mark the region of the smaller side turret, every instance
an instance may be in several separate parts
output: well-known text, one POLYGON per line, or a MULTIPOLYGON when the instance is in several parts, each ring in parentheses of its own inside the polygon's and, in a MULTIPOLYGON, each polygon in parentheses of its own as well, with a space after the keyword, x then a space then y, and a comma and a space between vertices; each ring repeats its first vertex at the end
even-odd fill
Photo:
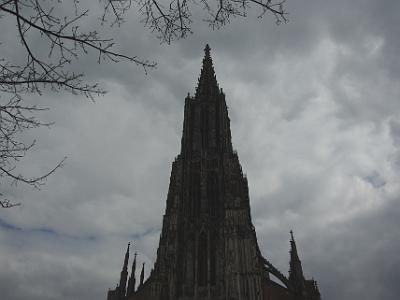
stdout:
POLYGON ((137 254, 135 251, 134 258, 132 265, 131 275, 129 278, 128 282, 127 293, 126 292, 127 297, 128 297, 132 296, 135 292, 136 278, 135 279, 136 265, 136 260, 137 254))
POLYGON ((290 284, 294 291, 296 300, 321 300, 321 298, 317 284, 315 280, 306 280, 304 276, 301 261, 298 254, 296 243, 294 237, 292 229, 290 232, 291 236, 290 245, 291 245, 290 252, 290 261, 289 280, 290 284))
POLYGON ((126 286, 128 274, 128 270, 129 254, 130 243, 128 243, 128 246, 125 254, 123 266, 122 270, 120 274, 120 278, 119 283, 114 290, 110 290, 108 291, 107 300, 117 300, 125 298, 126 292, 126 286))
POLYGON ((144 281, 144 272, 145 264, 143 261, 142 268, 140 276, 140 279, 139 288, 143 285, 144 281))
POLYGON ((300 294, 302 294, 304 289, 304 283, 305 279, 304 278, 303 271, 300 259, 299 258, 296 245, 294 238, 293 232, 291 229, 290 233, 291 237, 290 244, 290 261, 289 280, 296 291, 300 294))
POLYGON ((122 272, 121 270, 120 280, 118 292, 119 298, 121 298, 125 297, 126 293, 126 286, 128 274, 128 270, 129 254, 130 243, 128 243, 128 246, 125 255, 123 267, 122 272))

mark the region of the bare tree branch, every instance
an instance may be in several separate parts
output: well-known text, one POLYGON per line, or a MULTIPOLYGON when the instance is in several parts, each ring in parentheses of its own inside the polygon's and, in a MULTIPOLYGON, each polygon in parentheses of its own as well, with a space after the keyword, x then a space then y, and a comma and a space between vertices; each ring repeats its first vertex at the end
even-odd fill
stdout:
MULTIPOLYGON (((156 63, 136 56, 122 53, 115 50, 115 41, 111 38, 106 38, 97 31, 86 31, 82 28, 83 20, 89 16, 89 11, 84 9, 80 0, 0 0, 0 22, 4 18, 9 22, 14 22, 16 30, 14 35, 19 38, 15 47, 23 49, 24 57, 13 63, 11 59, 0 56, 0 183, 7 177, 13 184, 22 183, 38 189, 47 178, 63 165, 65 157, 55 167, 41 176, 31 177, 16 173, 18 162, 35 146, 35 140, 28 144, 20 139, 22 133, 32 128, 52 125, 40 121, 36 115, 47 109, 25 104, 22 99, 24 95, 35 93, 41 95, 43 91, 65 91, 75 94, 80 94, 92 99, 94 95, 106 93, 97 83, 90 83, 86 81, 83 73, 73 71, 73 63, 80 62, 84 56, 96 56, 98 64, 104 61, 113 62, 125 61, 134 63, 145 71, 155 67, 156 63), (40 51, 37 46, 38 39, 46 52, 40 51), (70 8, 69 13, 61 14, 66 5, 70 8)), ((124 17, 133 4, 136 5, 145 27, 156 33, 161 41, 169 43, 173 40, 183 38, 192 33, 193 9, 200 6, 206 16, 204 20, 213 29, 218 29, 228 24, 233 17, 246 17, 248 9, 254 9, 259 12, 259 19, 268 14, 274 16, 276 23, 286 22, 285 0, 111 0, 97 0, 102 9, 99 19, 101 25, 120 26, 124 21, 124 17)), ((18 205, 6 200, 0 200, 0 207, 12 207, 18 205)))
MULTIPOLYGON (((0 0, 0 21, 7 15, 7 22, 14 21, 16 30, 14 35, 18 37, 20 43, 15 46, 23 49, 25 53, 25 59, 13 63, 6 57, 0 57, 0 184, 7 178, 11 180, 11 184, 23 183, 37 189, 43 185, 45 180, 64 164, 65 158, 49 171, 42 175, 34 177, 30 177, 16 172, 18 162, 34 147, 36 140, 28 144, 21 139, 21 133, 32 128, 52 125, 48 123, 44 123, 37 119, 37 113, 46 109, 24 104, 22 97, 27 94, 34 93, 41 95, 44 90, 59 91, 63 90, 75 94, 82 94, 91 99, 96 95, 105 93, 97 83, 89 83, 85 81, 84 74, 71 71, 71 63, 81 61, 83 56, 97 54, 98 63, 104 61, 117 62, 122 60, 131 62, 143 68, 146 73, 149 68, 154 68, 156 64, 150 61, 115 51, 115 41, 111 38, 105 38, 96 31, 86 31, 81 29, 81 25, 84 18, 88 17, 89 10, 82 9, 79 0, 72 0, 66 4, 72 8, 72 14, 60 17, 58 13, 64 2, 49 0, 0 0), (38 48, 35 39, 40 39, 43 47, 49 51, 45 53, 38 48)), ((131 0, 99 0, 104 6, 101 23, 111 20, 111 25, 120 25, 123 21, 123 15, 131 6, 131 0)), ((7 209, 16 205, 5 199, 0 201, 0 206, 7 209)))
MULTIPOLYGON (((73 59, 78 60, 82 54, 87 54, 90 49, 98 52, 98 61, 107 60, 114 62, 121 60, 131 61, 145 70, 157 66, 154 62, 140 59, 136 56, 125 55, 112 50, 115 44, 114 40, 100 37, 98 31, 83 32, 79 30, 79 22, 88 15, 88 10, 80 11, 76 8, 76 13, 74 17, 61 19, 53 15, 54 7, 46 10, 43 6, 44 0, 15 0, 7 1, 0 5, 0 11, 14 17, 22 45, 27 53, 26 64, 15 66, 4 60, 0 60, 0 91, 13 92, 36 92, 40 93, 42 88, 48 87, 53 90, 64 89, 73 93, 81 93, 91 98, 93 94, 101 94, 105 92, 95 84, 84 83, 82 73, 76 74, 67 70, 73 59), (32 48, 27 40, 27 36, 33 36, 39 34, 43 39, 44 37, 49 49, 48 58, 39 57, 32 48)), ((105 22, 108 9, 112 9, 117 23, 122 23, 122 15, 130 6, 130 1, 110 1, 105 2, 104 14, 101 21, 105 22)), ((77 8, 78 0, 73 0, 77 8)))
POLYGON ((191 25, 192 21, 192 16, 191 12, 194 6, 201 4, 204 12, 207 17, 203 20, 208 23, 212 29, 218 29, 228 24, 232 17, 246 17, 248 9, 253 8, 259 11, 259 18, 262 18, 267 12, 273 15, 277 24, 287 21, 287 13, 284 7, 286 0, 219 0, 215 1, 207 0, 168 0, 166 5, 162 5, 162 0, 136 0, 139 11, 142 16, 142 21, 146 27, 149 27, 152 31, 157 33, 159 38, 163 41, 169 43, 174 39, 185 38, 188 33, 192 33, 191 25))
MULTIPOLYGON (((5 199, 4 200, 0 200, 0 206, 3 208, 11 208, 16 206, 20 206, 22 204, 20 203, 11 203, 9 200, 5 199)), ((1 194, 0 194, 1 197, 3 195, 1 194)))

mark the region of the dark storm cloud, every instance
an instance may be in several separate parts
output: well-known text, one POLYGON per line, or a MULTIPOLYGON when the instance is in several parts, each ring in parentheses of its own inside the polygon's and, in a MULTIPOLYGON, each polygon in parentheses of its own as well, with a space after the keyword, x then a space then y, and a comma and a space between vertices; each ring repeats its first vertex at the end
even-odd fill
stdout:
MULTIPOLYGON (((135 10, 130 11, 126 24, 119 28, 103 30, 118 41, 117 47, 123 52, 158 61, 158 67, 146 74, 136 66, 124 63, 98 65, 94 55, 78 63, 90 82, 99 82, 110 92, 92 102, 65 94, 48 95, 28 99, 51 110, 42 114, 44 120, 57 122, 52 128, 32 131, 26 135, 26 139, 38 138, 38 147, 22 163, 21 168, 30 174, 41 174, 64 156, 69 156, 66 165, 50 178, 41 191, 33 191, 22 186, 1 186, 10 198, 24 203, 22 207, 0 212, 0 288, 5 299, 105 299, 106 291, 117 282, 127 241, 132 240, 141 260, 149 267, 154 261, 168 186, 171 163, 179 152, 184 98, 188 92, 193 93, 199 75, 204 44, 210 43, 218 81, 226 93, 232 125, 233 142, 248 177, 253 218, 262 252, 285 273, 288 268, 289 230, 294 229, 306 275, 318 279, 324 299, 397 299, 400 292, 395 281, 399 263, 399 212, 400 129, 399 46, 400 10, 398 1, 360 1, 292 1, 288 3, 290 22, 276 27, 272 18, 236 20, 220 31, 210 31, 206 25, 196 21, 195 34, 171 45, 161 45, 140 23, 135 10)), ((96 28, 98 21, 93 14, 82 26, 96 28)), ((2 44, 1 50, 18 58, 20 54, 2 44)))

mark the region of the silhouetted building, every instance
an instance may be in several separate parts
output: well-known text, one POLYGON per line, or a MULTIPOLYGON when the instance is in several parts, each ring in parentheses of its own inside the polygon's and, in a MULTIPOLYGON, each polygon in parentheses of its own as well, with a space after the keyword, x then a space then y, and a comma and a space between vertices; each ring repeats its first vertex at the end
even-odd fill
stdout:
POLYGON ((125 258, 119 285, 108 293, 108 300, 189 300, 193 299, 230 300, 321 300, 316 281, 304 279, 301 262, 298 256, 295 241, 291 232, 290 269, 288 278, 279 271, 267 260, 262 256, 251 219, 247 178, 243 174, 237 153, 232 148, 230 125, 224 92, 218 86, 210 54, 210 47, 206 45, 202 68, 195 95, 186 97, 185 101, 183 131, 180 153, 173 162, 165 212, 155 265, 148 278, 144 282, 144 264, 140 277, 140 284, 135 291, 136 254, 126 292, 127 268, 129 256, 129 245, 125 258), (281 285, 270 279, 271 274, 280 281, 281 285))

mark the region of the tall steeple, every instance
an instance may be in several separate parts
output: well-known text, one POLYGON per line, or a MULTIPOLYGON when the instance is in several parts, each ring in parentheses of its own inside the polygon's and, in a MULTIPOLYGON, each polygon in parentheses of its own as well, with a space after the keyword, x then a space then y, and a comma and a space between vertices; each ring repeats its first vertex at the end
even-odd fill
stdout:
POLYGON ((216 78, 212 60, 210 53, 211 48, 207 44, 204 50, 205 54, 203 60, 203 64, 198 82, 198 85, 196 89, 196 97, 204 101, 213 100, 213 97, 209 96, 217 95, 219 91, 218 84, 216 78))
POLYGON ((232 147, 230 125, 230 121, 225 100, 225 95, 218 86, 210 53, 210 47, 206 45, 205 50, 205 54, 196 92, 194 97, 188 95, 185 100, 185 107, 181 153, 185 157, 201 156, 219 153, 232 153, 232 147))
POLYGON ((132 265, 131 275, 128 281, 127 296, 128 297, 134 294, 135 290, 136 280, 135 276, 136 266, 136 260, 137 254, 135 251, 134 258, 132 265))
POLYGON ((262 300, 262 286, 263 270, 257 255, 257 243, 254 227, 251 222, 247 179, 244 175, 236 152, 232 148, 230 121, 224 93, 218 86, 210 53, 210 47, 206 44, 202 67, 194 98, 188 95, 185 100, 184 120, 181 152, 173 163, 167 200, 167 204, 153 276, 150 274, 150 280, 158 280, 160 299, 211 299, 262 300))
POLYGON ((121 272, 120 278, 119 289, 118 287, 119 293, 120 298, 125 297, 126 291, 126 286, 128 274, 128 269, 129 253, 130 243, 128 243, 128 246, 125 255, 124 261, 123 268, 121 272))
MULTIPOLYGON (((132 293, 133 270, 128 287, 128 297, 116 297, 118 290, 108 292, 108 300, 148 300, 152 299, 173 300, 225 299, 236 300, 320 300, 314 281, 305 281, 292 232, 291 245, 290 280, 285 276, 268 261, 263 258, 257 242, 256 232, 251 219, 249 194, 247 178, 243 173, 237 152, 232 149, 230 122, 224 93, 218 86, 210 53, 210 47, 206 44, 202 67, 195 95, 185 97, 184 120, 180 154, 173 160, 166 206, 154 268, 144 283, 144 263, 141 269, 139 287, 132 293), (284 284, 280 285, 270 280, 269 274, 273 275, 284 284)), ((136 268, 136 258, 131 268, 136 268)), ((120 285, 126 287, 122 278, 120 285)))
POLYGON ((291 236, 290 245, 291 245, 290 254, 290 261, 289 280, 297 293, 301 296, 304 293, 305 287, 304 288, 305 280, 303 273, 302 265, 298 255, 297 249, 292 229, 290 232, 291 236))

